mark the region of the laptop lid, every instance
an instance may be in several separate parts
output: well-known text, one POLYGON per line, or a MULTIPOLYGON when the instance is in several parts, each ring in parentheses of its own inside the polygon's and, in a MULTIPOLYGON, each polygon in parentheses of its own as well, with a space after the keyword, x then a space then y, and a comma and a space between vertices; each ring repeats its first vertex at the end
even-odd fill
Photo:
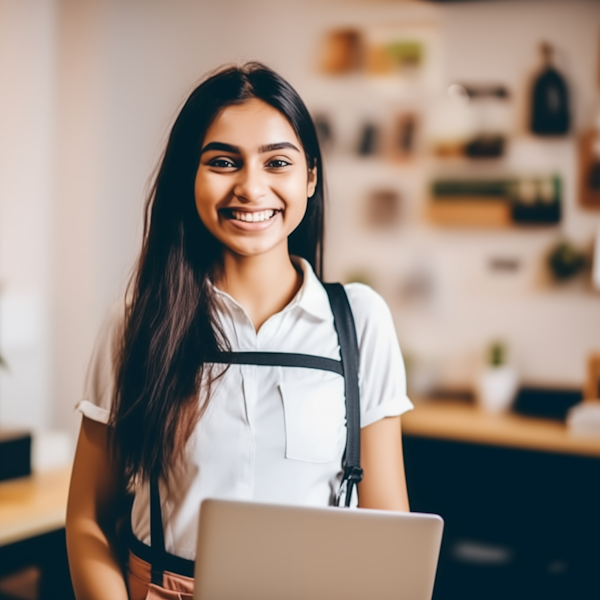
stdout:
POLYGON ((358 509, 320 508, 297 507, 210 499, 202 502, 195 570, 195 600, 390 600, 431 600, 444 522, 438 515, 358 509))

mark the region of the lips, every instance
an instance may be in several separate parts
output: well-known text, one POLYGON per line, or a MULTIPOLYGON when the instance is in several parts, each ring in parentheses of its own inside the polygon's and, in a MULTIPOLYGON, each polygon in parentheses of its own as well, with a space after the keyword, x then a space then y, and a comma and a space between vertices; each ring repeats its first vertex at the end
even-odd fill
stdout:
POLYGON ((272 209, 267 209, 259 211, 251 211, 235 209, 224 209, 223 212, 227 218, 248 223, 257 223, 267 221, 273 218, 278 213, 282 210, 272 209))

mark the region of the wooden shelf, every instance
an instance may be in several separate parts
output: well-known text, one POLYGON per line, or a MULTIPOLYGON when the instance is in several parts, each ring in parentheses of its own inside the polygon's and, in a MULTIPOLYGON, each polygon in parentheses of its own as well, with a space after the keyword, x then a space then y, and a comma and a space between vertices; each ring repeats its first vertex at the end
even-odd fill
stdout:
POLYGON ((428 219, 437 225, 459 227, 484 227, 503 228, 513 226, 511 207, 508 201, 504 200, 479 198, 467 199, 457 199, 448 200, 431 200, 428 205, 427 212, 428 219))
POLYGON ((441 439, 532 450, 596 457, 600 458, 600 438, 574 437, 563 423, 551 420, 526 417, 512 413, 497 415, 486 414, 474 406, 450 401, 416 400, 414 410, 402 416, 402 429, 405 434, 441 439))

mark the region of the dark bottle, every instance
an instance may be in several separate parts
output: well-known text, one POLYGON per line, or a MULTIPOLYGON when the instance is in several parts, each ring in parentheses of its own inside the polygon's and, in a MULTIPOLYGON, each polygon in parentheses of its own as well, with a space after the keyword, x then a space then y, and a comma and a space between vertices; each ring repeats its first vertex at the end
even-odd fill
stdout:
POLYGON ((569 101, 568 89, 564 77, 552 66, 553 50, 551 44, 543 43, 541 48, 544 64, 543 70, 536 79, 533 87, 531 121, 531 129, 533 133, 540 135, 562 135, 568 133, 570 126, 569 101))

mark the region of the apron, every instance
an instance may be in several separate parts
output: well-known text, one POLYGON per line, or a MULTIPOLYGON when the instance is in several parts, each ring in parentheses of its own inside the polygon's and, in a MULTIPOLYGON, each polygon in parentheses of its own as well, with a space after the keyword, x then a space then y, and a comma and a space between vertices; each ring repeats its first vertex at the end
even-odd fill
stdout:
POLYGON ((193 596, 194 579, 166 571, 163 574, 162 585, 160 586, 151 582, 151 564, 138 557, 130 550, 128 565, 128 580, 129 598, 132 600, 191 600, 193 596))
POLYGON ((130 600, 192 600, 194 583, 194 561, 186 559, 167 553, 165 549, 162 516, 158 483, 156 479, 152 478, 150 484, 150 515, 151 545, 149 546, 139 541, 130 531, 127 579, 130 600))
MULTIPOLYGON (((312 368, 335 372, 344 377, 345 385, 347 428, 347 437, 343 463, 343 475, 339 490, 334 501, 335 506, 349 506, 353 490, 362 479, 362 470, 360 466, 360 408, 358 374, 359 352, 352 312, 342 284, 323 284, 329 298, 334 318, 334 324, 339 340, 341 360, 303 354, 268 352, 223 352, 212 358, 210 362, 312 368)), ((194 584, 194 562, 168 553, 165 549, 161 504, 157 478, 150 478, 150 520, 151 546, 142 543, 130 532, 129 555, 127 575, 130 600, 192 600, 194 584)))

